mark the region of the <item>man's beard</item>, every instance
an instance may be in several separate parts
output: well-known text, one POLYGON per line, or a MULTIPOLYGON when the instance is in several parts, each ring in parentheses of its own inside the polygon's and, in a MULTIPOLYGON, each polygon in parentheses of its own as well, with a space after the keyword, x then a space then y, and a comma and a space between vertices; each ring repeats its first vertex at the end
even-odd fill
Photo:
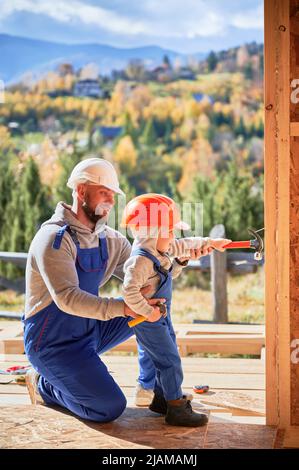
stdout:
POLYGON ((112 205, 105 203, 99 203, 94 211, 90 206, 89 203, 89 198, 90 197, 86 196, 82 205, 82 208, 86 215, 92 223, 96 224, 99 220, 103 219, 103 221, 107 220, 109 212, 112 206, 112 205), (105 207, 100 207, 103 206, 105 207))
POLYGON ((90 204, 90 199, 88 194, 86 194, 82 205, 82 208, 86 215, 92 223, 96 224, 103 216, 103 214, 99 214, 99 212, 97 209, 98 205, 95 210, 91 209, 90 204))
POLYGON ((85 200, 82 205, 82 208, 85 213, 85 214, 92 223, 96 224, 103 216, 104 215, 96 214, 94 210, 93 211, 85 200))

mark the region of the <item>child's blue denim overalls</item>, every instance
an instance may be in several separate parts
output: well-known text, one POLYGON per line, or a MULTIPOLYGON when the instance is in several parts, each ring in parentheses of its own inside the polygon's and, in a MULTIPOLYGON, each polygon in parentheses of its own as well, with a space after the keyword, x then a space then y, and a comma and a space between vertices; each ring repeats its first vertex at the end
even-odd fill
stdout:
MULTIPOLYGON (((32 365, 41 375, 38 386, 41 396, 47 404, 60 405, 82 418, 100 422, 107 422, 115 419, 121 415, 126 406, 126 398, 121 390, 109 373, 107 368, 98 355, 108 350, 132 336, 134 332, 128 325, 128 317, 118 317, 105 321, 76 316, 63 311, 52 301, 49 305, 27 319, 23 318, 24 330, 25 351, 32 365)), ((53 244, 53 249, 59 250, 65 231, 69 232, 75 242, 77 249, 76 268, 81 289, 98 297, 98 290, 106 270, 108 258, 107 242, 105 236, 99 237, 99 247, 85 249, 81 249, 75 232, 65 225, 58 231, 53 244)))
POLYGON ((164 395, 166 400, 174 400, 182 397, 182 391, 181 387, 183 379, 183 373, 181 365, 181 361, 176 343, 176 338, 171 319, 172 278, 171 269, 168 271, 161 267, 159 260, 148 251, 142 248, 132 251, 132 255, 138 255, 145 256, 153 262, 154 268, 159 276, 160 280, 158 288, 153 297, 156 298, 165 298, 167 307, 167 318, 161 317, 159 321, 152 323, 148 322, 144 322, 134 327, 135 332, 138 343, 139 361, 140 374, 138 380, 145 389, 154 389, 155 393, 159 395, 164 395))

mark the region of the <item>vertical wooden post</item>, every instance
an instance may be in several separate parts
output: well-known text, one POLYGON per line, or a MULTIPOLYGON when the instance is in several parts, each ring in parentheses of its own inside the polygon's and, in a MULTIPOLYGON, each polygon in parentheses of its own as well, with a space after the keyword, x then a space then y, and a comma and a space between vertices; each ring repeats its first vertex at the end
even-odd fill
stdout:
MULTIPOLYGON (((226 252, 222 253, 218 251, 214 250, 211 255, 211 282, 212 294, 213 316, 213 321, 217 323, 228 323, 227 291, 227 257, 226 252)), ((210 238, 225 238, 225 227, 221 224, 214 226, 210 233, 210 238)))
POLYGON ((265 0, 265 151, 265 222, 266 226, 265 239, 266 262, 265 266, 266 280, 265 286, 266 316, 266 409, 267 423, 284 427, 290 425, 290 275, 290 231, 289 227, 290 219, 289 215, 290 195, 290 25, 289 0, 265 0))
MULTIPOLYGON (((298 93, 290 99, 290 115, 291 125, 297 126, 297 132, 291 133, 290 142, 290 222, 289 226, 290 236, 290 336, 291 349, 290 374, 290 425, 299 425, 299 373, 298 348, 297 354, 293 354, 294 350, 291 345, 299 346, 299 241, 299 139, 298 125, 299 121, 299 103, 296 103, 298 93)), ((290 90, 290 94, 294 91, 299 89, 299 0, 290 0, 290 80, 293 86, 290 90), (296 80, 294 88, 294 82, 292 82, 296 80)))

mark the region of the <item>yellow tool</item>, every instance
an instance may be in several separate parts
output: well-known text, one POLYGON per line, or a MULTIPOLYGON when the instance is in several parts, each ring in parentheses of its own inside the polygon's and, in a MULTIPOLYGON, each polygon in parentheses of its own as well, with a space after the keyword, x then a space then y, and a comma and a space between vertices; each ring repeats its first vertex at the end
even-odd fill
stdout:
MULTIPOLYGON (((128 326, 131 328, 147 320, 147 318, 143 316, 139 315, 138 317, 128 322, 128 326)), ((166 304, 160 302, 155 305, 159 307, 161 313, 164 318, 167 316, 167 309, 166 304)))

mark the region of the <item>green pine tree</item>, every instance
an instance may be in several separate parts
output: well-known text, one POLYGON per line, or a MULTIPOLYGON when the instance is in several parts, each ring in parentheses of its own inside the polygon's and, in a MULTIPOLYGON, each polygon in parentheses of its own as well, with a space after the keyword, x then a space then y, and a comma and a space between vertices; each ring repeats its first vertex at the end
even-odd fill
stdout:
POLYGON ((58 201, 63 201, 70 204, 72 201, 72 193, 71 189, 67 187, 67 181, 75 165, 82 160, 84 155, 84 151, 80 150, 75 146, 74 152, 70 155, 71 154, 62 154, 60 157, 60 163, 62 167, 62 172, 58 180, 57 186, 54 191, 54 199, 55 203, 60 202, 58 201))
POLYGON ((154 147, 152 146, 156 145, 157 135, 155 129, 154 121, 152 117, 147 121, 142 136, 142 141, 145 145, 149 147, 154 147))
POLYGON ((125 116, 124 124, 122 132, 119 138, 126 136, 124 135, 129 135, 132 139, 135 146, 137 144, 138 134, 133 124, 133 122, 129 113, 126 113, 125 116))
POLYGON ((215 69, 217 65, 218 61, 217 57, 214 51, 211 51, 208 56, 207 58, 208 72, 213 72, 215 69))
POLYGON ((193 201, 202 202, 204 211, 203 218, 205 234, 208 234, 215 224, 224 224, 227 236, 234 240, 248 239, 248 234, 247 229, 251 227, 260 228, 264 226, 263 215, 263 191, 260 180, 254 180, 250 173, 241 172, 235 160, 228 165, 228 169, 217 174, 214 180, 208 180, 201 177, 196 179, 194 188, 193 201))

